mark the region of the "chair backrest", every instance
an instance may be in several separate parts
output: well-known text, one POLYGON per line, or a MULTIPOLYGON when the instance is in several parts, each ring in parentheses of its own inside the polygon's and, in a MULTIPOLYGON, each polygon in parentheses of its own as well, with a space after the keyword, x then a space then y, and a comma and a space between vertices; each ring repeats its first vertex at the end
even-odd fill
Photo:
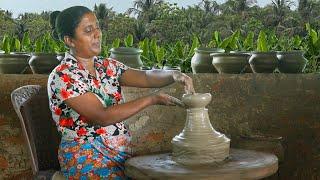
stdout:
POLYGON ((58 159, 58 149, 60 141, 60 136, 57 131, 55 123, 52 119, 52 115, 49 106, 48 97, 46 88, 42 88, 38 85, 27 85, 17 89, 12 92, 11 97, 12 103, 17 114, 19 118, 25 138, 27 142, 31 157, 31 163, 33 174, 37 174, 40 171, 51 170, 60 170, 58 159))

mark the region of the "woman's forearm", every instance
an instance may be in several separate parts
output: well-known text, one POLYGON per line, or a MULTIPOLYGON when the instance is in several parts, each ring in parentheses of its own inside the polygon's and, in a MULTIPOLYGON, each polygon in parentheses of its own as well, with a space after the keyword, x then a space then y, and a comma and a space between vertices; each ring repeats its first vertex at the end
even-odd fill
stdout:
POLYGON ((158 88, 166 86, 171 84, 175 82, 173 78, 173 74, 175 73, 179 73, 178 71, 166 70, 149 70, 145 72, 146 74, 146 81, 150 88, 151 87, 158 88))
POLYGON ((105 108, 104 107, 104 112, 100 113, 99 116, 95 120, 97 124, 104 126, 106 126, 120 122, 134 115, 148 106, 156 104, 155 99, 154 101, 155 96, 147 96, 145 97, 139 98, 135 100, 125 103, 112 106, 105 108))

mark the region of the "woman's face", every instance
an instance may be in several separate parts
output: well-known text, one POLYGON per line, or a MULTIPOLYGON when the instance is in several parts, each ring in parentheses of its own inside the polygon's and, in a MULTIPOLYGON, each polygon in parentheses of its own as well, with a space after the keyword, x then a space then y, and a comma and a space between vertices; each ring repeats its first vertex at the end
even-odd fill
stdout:
POLYGON ((101 36, 102 36, 98 21, 94 13, 86 13, 82 18, 75 31, 75 36, 72 40, 73 45, 72 47, 78 57, 79 56, 85 58, 91 58, 91 57, 99 55, 101 51, 101 36))

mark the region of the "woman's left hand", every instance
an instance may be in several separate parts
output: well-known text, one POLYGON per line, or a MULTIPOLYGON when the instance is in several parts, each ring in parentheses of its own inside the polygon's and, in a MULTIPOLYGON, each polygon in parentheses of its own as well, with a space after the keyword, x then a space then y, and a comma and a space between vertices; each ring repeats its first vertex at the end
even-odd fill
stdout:
POLYGON ((175 82, 178 82, 183 84, 184 85, 185 93, 188 94, 193 93, 191 94, 195 93, 195 90, 194 90, 192 78, 183 73, 182 73, 178 71, 174 71, 172 75, 173 78, 175 82))

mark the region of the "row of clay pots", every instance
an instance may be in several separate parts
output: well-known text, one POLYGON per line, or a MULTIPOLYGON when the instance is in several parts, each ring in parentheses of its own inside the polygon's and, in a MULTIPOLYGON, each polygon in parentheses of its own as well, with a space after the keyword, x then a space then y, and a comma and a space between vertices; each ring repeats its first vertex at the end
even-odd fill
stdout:
MULTIPOLYGON (((1 54, 0 52, 0 74, 20 74, 25 72, 27 68, 31 67, 32 73, 37 74, 49 74, 60 62, 63 58, 65 54, 59 54, 37 53, 31 53, 31 55, 27 53, 23 53, 1 54)), ((129 66, 129 67, 136 68, 144 67, 140 58, 142 51, 141 49, 133 48, 121 47, 119 48, 113 48, 110 50, 111 54, 110 58, 114 58, 129 66)))
POLYGON ((277 67, 281 73, 302 73, 306 65, 307 61, 303 56, 303 51, 277 52, 236 52, 224 53, 224 49, 210 48, 197 48, 192 58, 191 63, 192 70, 194 74, 199 73, 210 73, 214 72, 225 73, 248 73, 252 72, 257 73, 272 73, 277 67))
POLYGON ((37 53, 31 53, 31 54, 20 52, 15 52, 17 53, 5 54, 0 54, 0 74, 20 74, 25 72, 30 67, 32 71, 32 73, 37 74, 49 74, 54 68, 54 67, 58 65, 60 60, 62 59, 64 55, 60 54, 37 53))
MULTIPOLYGON (((20 74, 25 72, 28 67, 31 67, 32 73, 37 74, 49 74, 60 62, 63 58, 65 54, 59 54, 37 53, 32 53, 31 55, 27 53, 23 53, 3 54, 0 53, 0 74, 20 74)), ((110 50, 111 54, 110 57, 116 59, 132 68, 140 68, 144 66, 140 58, 142 51, 141 49, 135 48, 119 47, 121 48, 113 48, 110 50)))

